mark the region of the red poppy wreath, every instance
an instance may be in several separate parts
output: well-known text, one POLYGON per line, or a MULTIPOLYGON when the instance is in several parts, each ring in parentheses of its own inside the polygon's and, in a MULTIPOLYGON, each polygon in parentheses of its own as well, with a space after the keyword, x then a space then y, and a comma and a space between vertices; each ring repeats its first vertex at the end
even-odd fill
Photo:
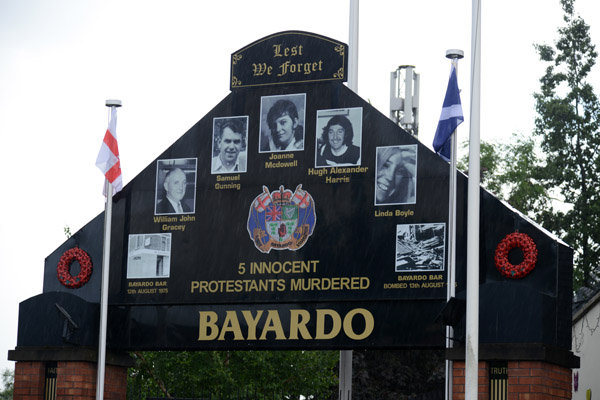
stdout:
POLYGON ((503 276, 513 279, 519 279, 524 277, 530 273, 534 268, 537 261, 538 250, 533 240, 527 235, 519 232, 515 232, 506 236, 498 245, 495 252, 495 263, 496 267, 503 276), (517 265, 512 264, 508 259, 508 255, 512 249, 519 247, 523 253, 523 261, 517 265))
POLYGON ((92 263, 88 254, 83 250, 77 247, 75 247, 66 251, 60 258, 57 269, 57 275, 59 280, 65 287, 73 289, 82 287, 86 283, 89 281, 92 273, 92 263), (73 261, 77 261, 80 265, 80 271, 77 276, 73 277, 70 272, 70 267, 73 261))

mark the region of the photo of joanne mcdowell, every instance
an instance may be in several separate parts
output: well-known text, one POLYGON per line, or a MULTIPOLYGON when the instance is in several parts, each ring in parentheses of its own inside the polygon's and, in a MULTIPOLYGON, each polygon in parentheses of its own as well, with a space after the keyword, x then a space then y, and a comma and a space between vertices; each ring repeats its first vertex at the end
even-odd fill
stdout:
POLYGON ((211 169, 211 174, 245 173, 247 169, 247 146, 248 116, 214 118, 213 123, 213 149, 211 169))
POLYGON ((171 233, 164 233, 160 234, 133 234, 129 235, 127 263, 127 279, 150 278, 165 278, 170 276, 171 238, 171 233))
POLYGON ((445 243, 445 223, 429 223, 427 224, 409 224, 397 225, 396 240, 396 251, 395 272, 416 271, 444 271, 445 243))
POLYGON ((345 108, 347 109, 327 110, 317 110, 316 147, 317 149, 315 167, 323 167, 343 165, 360 165, 361 159, 362 127, 362 108, 345 108))
POLYGON ((196 183, 197 167, 197 158, 185 158, 183 159, 170 159, 157 161, 156 185, 155 196, 155 215, 168 214, 189 214, 195 212, 196 183))
POLYGON ((375 198, 375 205, 412 204, 416 203, 417 175, 417 145, 400 145, 398 146, 379 147, 376 149, 375 198))
POLYGON ((304 130, 306 93, 289 95, 267 96, 261 98, 261 117, 260 126, 259 153, 270 152, 297 151, 304 151, 304 130))

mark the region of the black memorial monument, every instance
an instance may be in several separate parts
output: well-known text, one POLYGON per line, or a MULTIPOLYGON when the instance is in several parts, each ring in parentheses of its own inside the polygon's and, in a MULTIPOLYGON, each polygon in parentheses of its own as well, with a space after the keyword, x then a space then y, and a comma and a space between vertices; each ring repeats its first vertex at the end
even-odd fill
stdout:
MULTIPOLYGON (((464 332, 464 301, 466 285, 466 177, 458 172, 457 259, 456 301, 447 306, 448 164, 343 84, 347 74, 347 45, 316 34, 291 30, 267 36, 231 54, 231 92, 113 198, 113 209, 108 334, 108 350, 243 349, 340 349, 417 347, 444 348, 446 323, 454 325, 458 345, 464 332), (184 211, 166 211, 166 192, 178 191, 184 211)), ((554 347, 568 355, 571 342, 572 249, 482 189, 480 221, 480 340, 482 344, 533 344, 554 347), (537 251, 536 262, 527 264, 516 248, 499 261, 494 257, 505 237, 515 239, 526 257, 537 251), (535 246, 525 248, 514 232, 525 234, 535 246)), ((96 346, 101 273, 103 213, 92 220, 46 258, 43 293, 20 304, 18 344, 9 356, 16 359, 28 349, 46 346, 96 346), (70 274, 56 274, 60 259, 76 247, 88 254, 93 268, 77 270, 81 259, 71 257, 70 274)))

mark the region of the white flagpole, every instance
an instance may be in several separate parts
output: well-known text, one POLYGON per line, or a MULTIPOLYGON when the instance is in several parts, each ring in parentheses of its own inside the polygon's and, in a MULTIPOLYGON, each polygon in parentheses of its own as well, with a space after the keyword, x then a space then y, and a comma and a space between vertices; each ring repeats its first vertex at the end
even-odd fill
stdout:
MULTIPOLYGON (((100 312, 100 324, 99 339, 98 358, 97 373, 96 400, 103 400, 104 394, 105 369, 106 349, 107 315, 109 278, 110 260, 112 208, 112 202, 113 188, 111 183, 105 178, 106 199, 105 210, 104 233, 103 251, 102 272, 100 312)), ((106 100, 106 106, 110 108, 109 117, 109 123, 112 110, 117 107, 121 107, 121 101, 117 100, 106 100)))
MULTIPOLYGON (((447 286, 447 302, 455 295, 455 278, 456 264, 455 260, 456 236, 456 175, 457 153, 457 128, 451 136, 451 151, 449 175, 449 199, 448 234, 448 263, 447 286)), ((452 400, 452 376, 453 364, 451 360, 446 360, 446 400, 452 400)), ((457 49, 451 49, 446 51, 446 57, 452 60, 458 80, 458 60, 464 58, 464 51, 457 49)), ((446 348, 453 348, 453 326, 446 326, 446 348)))
MULTIPOLYGON (((356 93, 358 92, 358 37, 359 27, 359 0, 350 0, 349 25, 349 33, 348 75, 348 87, 356 93)), ((339 360, 339 400, 351 400, 352 396, 352 360, 353 350, 341 350, 339 360)))
POLYGON ((348 67, 348 87, 356 93, 358 92, 358 59, 359 25, 359 0, 350 0, 349 31, 349 44, 348 67))
POLYGON ((469 160, 468 187, 467 242, 467 285, 466 298, 467 302, 466 313, 465 379, 465 400, 476 400, 478 395, 479 327, 479 224, 480 202, 480 100, 481 60, 481 0, 472 0, 472 38, 471 45, 472 57, 471 76, 469 160))

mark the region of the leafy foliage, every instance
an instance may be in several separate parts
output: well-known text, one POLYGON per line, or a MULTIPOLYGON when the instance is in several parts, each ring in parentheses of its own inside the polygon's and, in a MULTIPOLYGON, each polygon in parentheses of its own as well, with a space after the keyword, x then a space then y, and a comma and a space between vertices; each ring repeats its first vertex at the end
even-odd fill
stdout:
MULTIPOLYGON (((488 190, 498 197, 502 198, 512 206, 534 219, 539 220, 543 219, 546 214, 552 214, 558 211, 553 210, 549 193, 543 183, 541 174, 542 166, 541 161, 536 153, 536 145, 533 139, 521 135, 513 134, 512 139, 509 143, 495 143, 481 142, 480 146, 481 184, 488 190)), ((467 173, 468 167, 468 157, 464 156, 459 161, 457 165, 459 169, 467 173)), ((462 146, 467 147, 469 142, 465 142, 462 146)))
POLYGON ((540 172, 542 180, 547 190, 555 190, 569 207, 567 211, 553 215, 545 214, 542 222, 549 228, 562 235, 567 243, 575 249, 576 280, 575 286, 595 287, 599 283, 598 262, 600 255, 600 153, 600 134, 599 130, 600 104, 592 86, 585 80, 596 61, 597 53, 589 35, 589 27, 580 16, 574 14, 574 0, 561 0, 566 25, 558 30, 559 38, 554 47, 547 45, 537 45, 536 49, 542 61, 549 63, 541 80, 540 92, 535 94, 537 116, 535 134, 540 140, 540 145, 545 156, 544 165, 540 172))
MULTIPOLYGON (((502 186, 500 182, 498 174, 503 168, 500 155, 500 148, 495 144, 482 141, 480 144, 480 180, 481 184, 493 193, 499 196, 502 191, 502 186)), ((457 168, 467 174, 468 174, 468 156, 466 155, 457 161, 457 168)), ((468 148, 469 142, 463 142, 461 146, 463 150, 468 148)))
POLYGON ((403 350, 371 350, 355 351, 353 359, 353 398, 360 399, 409 399, 421 396, 420 398, 444 398, 445 368, 445 357, 444 350, 427 350, 405 349, 403 350))
POLYGON ((339 352, 331 351, 239 351, 173 352, 157 351, 155 352, 135 352, 136 367, 130 370, 128 381, 129 398, 135 399, 150 396, 164 396, 191 397, 209 394, 231 396, 257 393, 269 396, 283 393, 290 399, 299 399, 301 395, 307 397, 326 398, 337 391, 337 376, 335 368, 339 352))
POLYGON ((0 392, 0 400, 9 400, 13 399, 14 381, 14 370, 6 368, 2 373, 2 385, 3 389, 0 392))
MULTIPOLYGON (((540 92, 534 95, 537 114, 533 139, 514 134, 510 144, 493 145, 486 143, 481 143, 482 184, 498 196, 506 199, 509 203, 563 238, 575 251, 574 289, 584 286, 593 289, 600 283, 600 178, 600 103, 592 87, 586 79, 596 61, 597 54, 589 36, 589 27, 580 16, 575 15, 574 0, 560 0, 564 15, 565 26, 558 29, 559 38, 555 45, 535 45, 541 60, 549 64, 540 80, 540 92)), ((467 162, 462 159, 461 168, 465 168, 467 162)))

